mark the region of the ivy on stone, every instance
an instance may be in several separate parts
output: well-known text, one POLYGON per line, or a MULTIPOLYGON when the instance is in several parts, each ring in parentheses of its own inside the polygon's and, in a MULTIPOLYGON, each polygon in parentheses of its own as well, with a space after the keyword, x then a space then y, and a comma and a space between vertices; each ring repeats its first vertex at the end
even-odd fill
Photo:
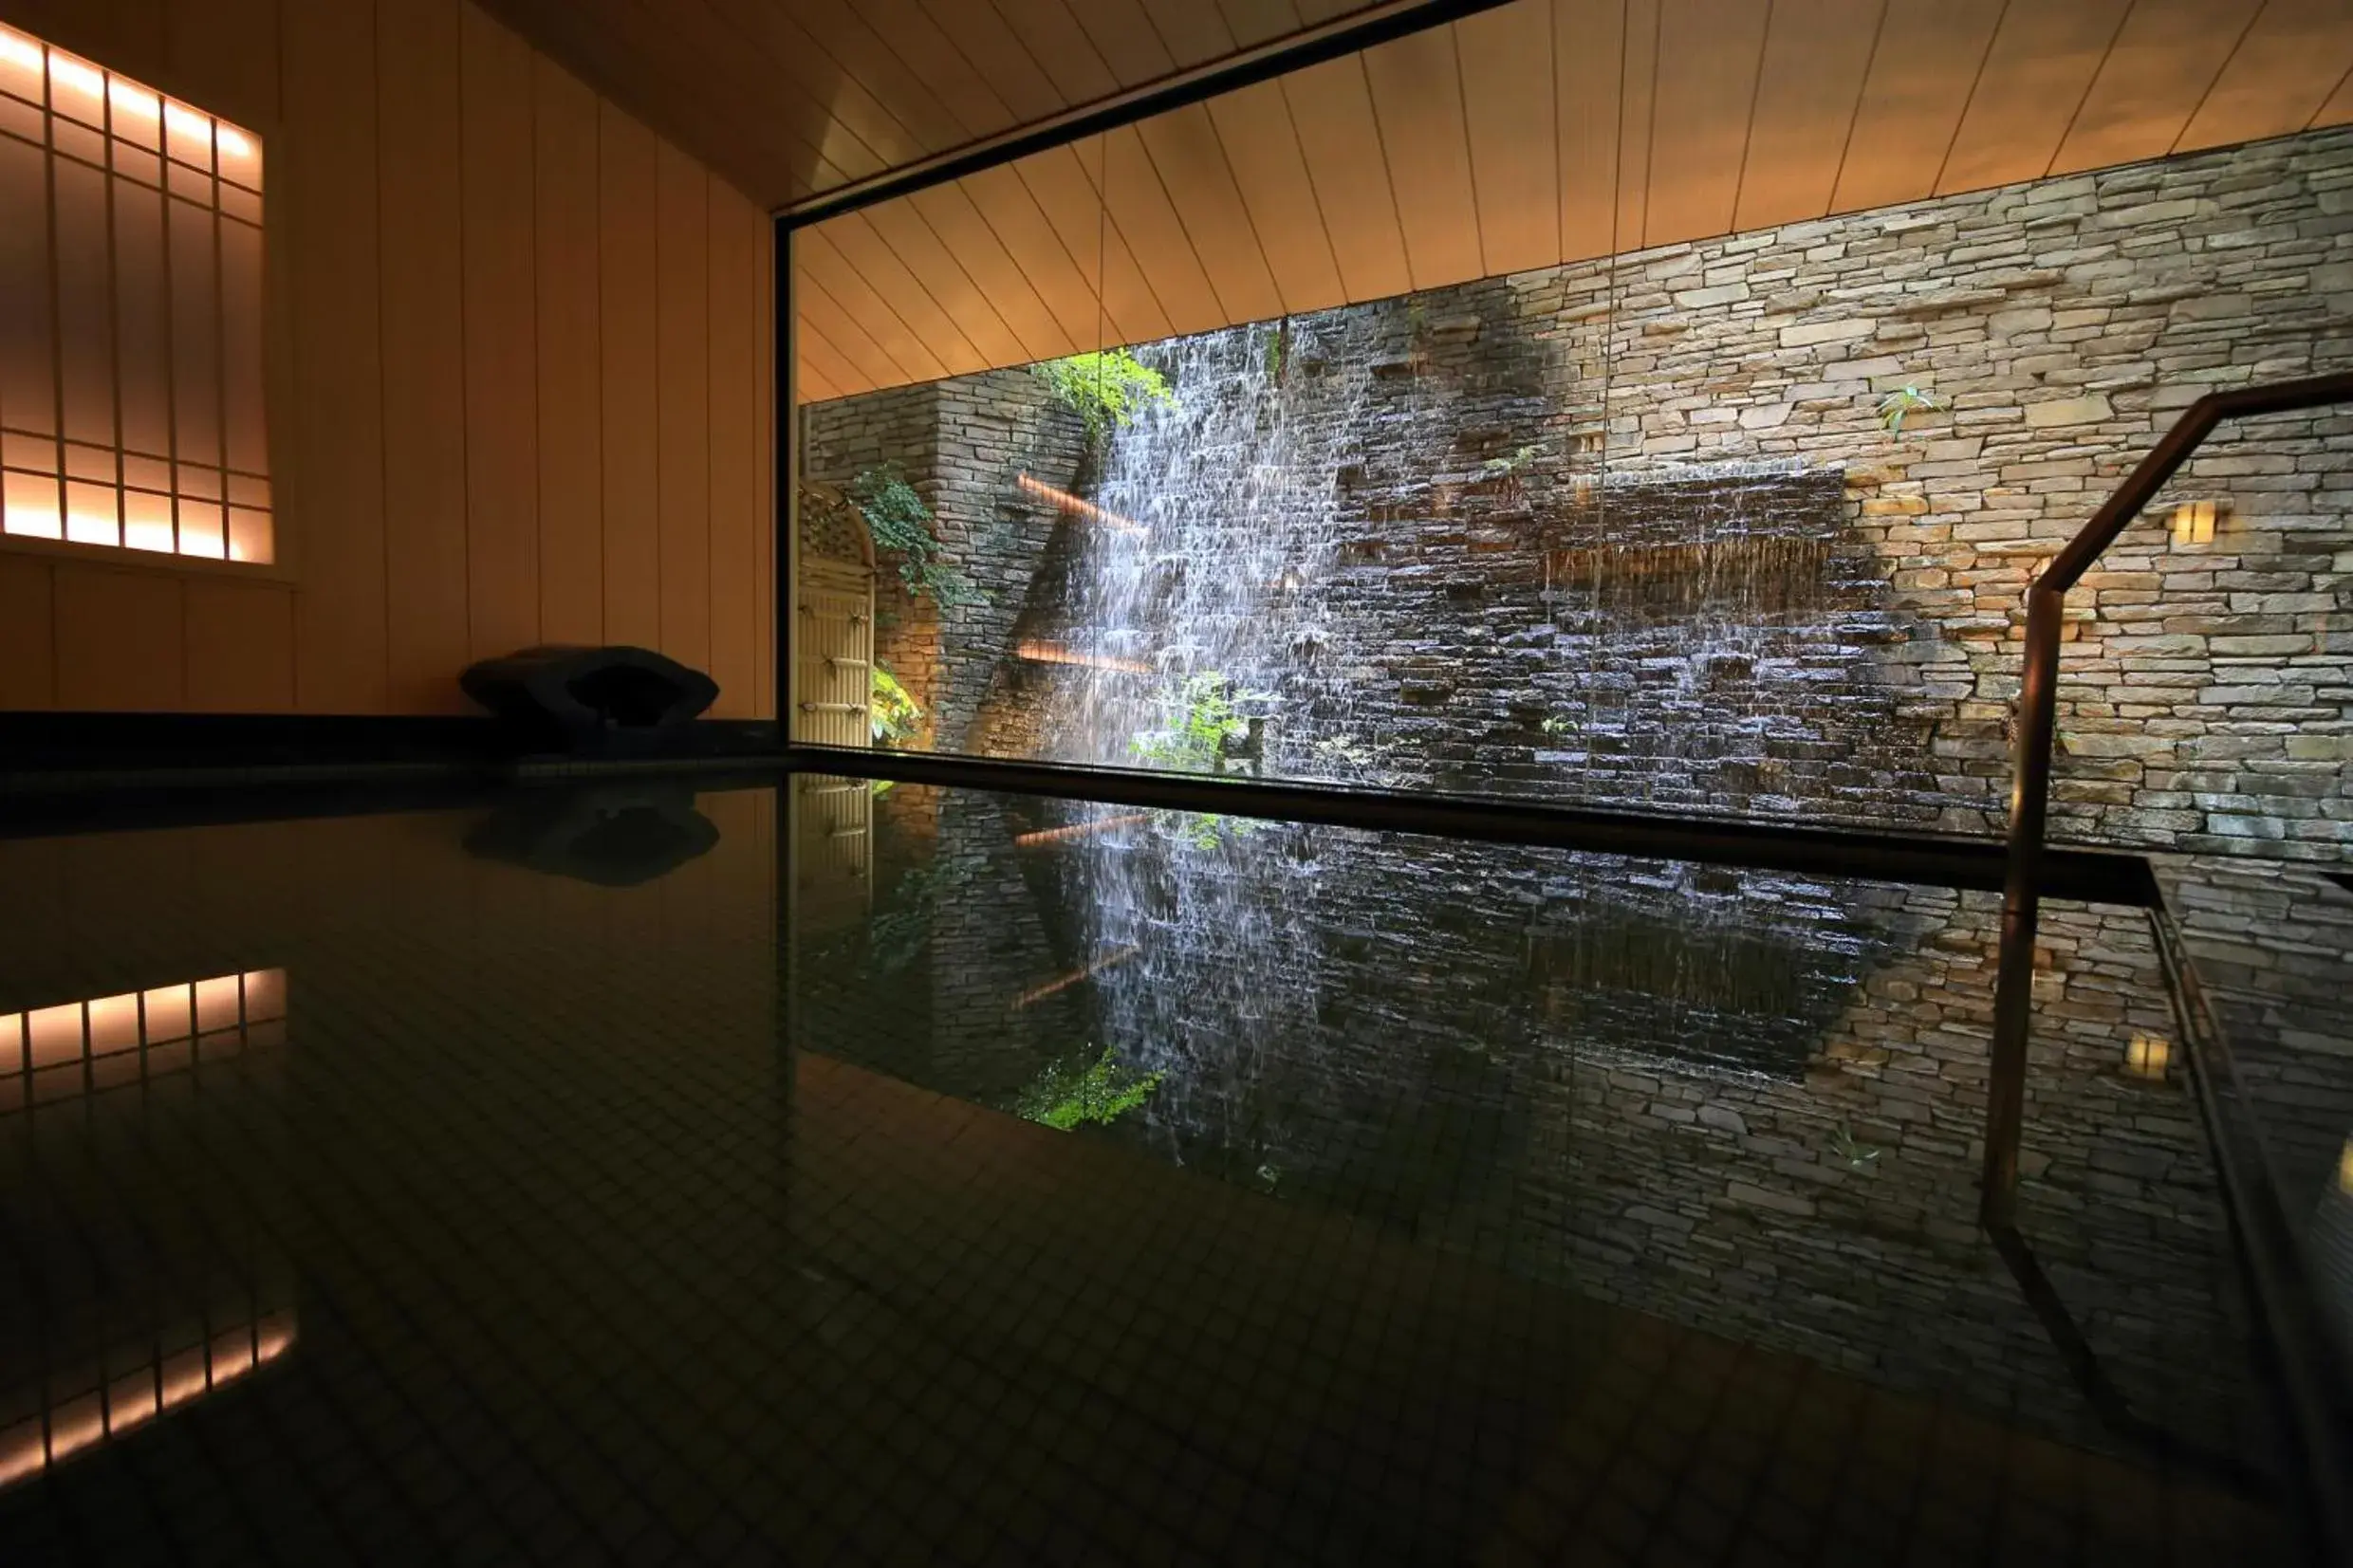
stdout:
POLYGON ((934 514, 895 462, 863 470, 847 486, 847 496, 864 520, 878 551, 897 557, 899 574, 911 598, 930 598, 942 609, 984 603, 990 597, 945 559, 935 527, 934 514))
POLYGON ((1108 349, 1041 362, 1031 369, 1060 401, 1082 417, 1090 441, 1101 441, 1112 429, 1127 427, 1145 407, 1173 403, 1173 394, 1166 377, 1124 349, 1108 349))

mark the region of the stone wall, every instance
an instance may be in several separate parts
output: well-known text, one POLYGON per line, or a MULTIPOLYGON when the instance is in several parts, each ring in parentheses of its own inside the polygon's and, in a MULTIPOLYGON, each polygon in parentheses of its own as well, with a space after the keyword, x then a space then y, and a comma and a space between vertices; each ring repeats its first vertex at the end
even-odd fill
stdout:
POLYGON ((892 558, 882 557, 878 586, 877 656, 926 711, 922 747, 940 749, 967 749, 974 718, 1011 651, 1014 622, 1055 529, 1058 512, 1021 492, 1014 478, 1025 472, 1065 490, 1078 483, 1084 438, 1077 415, 1051 404, 1046 389, 1026 371, 1009 369, 821 404, 807 412, 803 470, 808 479, 845 484, 866 470, 895 464, 933 510, 943 554, 986 596, 980 602, 941 608, 928 596, 910 596, 892 558))
MULTIPOLYGON (((1342 345, 1294 377, 1285 396, 1348 411, 1361 450, 1334 474, 1354 536, 1309 573, 1339 631, 1322 679, 1345 685, 1346 727, 1276 722, 1281 769, 1632 803, 1999 831, 2027 583, 2183 407, 2204 391, 2344 366, 2353 355, 2353 132, 2332 131, 1535 271, 1300 319, 1301 334, 1342 345), (1697 495, 1728 475, 1841 474, 1844 517, 1828 533, 1761 499, 1731 534, 1822 544, 1804 603, 1768 603, 1705 564, 1729 540, 1694 507, 1684 561, 1668 541, 1641 563, 1608 556, 1611 499, 1622 520, 1638 489, 1697 495), (1628 646, 1629 606, 1661 568, 1704 579, 1694 624, 1776 631, 1812 653, 1768 649, 1761 665, 1628 646), (1888 433, 1881 399, 1909 385, 1937 401, 1888 433)), ((2062 690, 2057 831, 2091 840, 2333 858, 2353 835, 2353 528, 2344 512, 2353 413, 2279 418, 2220 436, 2071 596, 2062 690), (2211 545, 2175 547, 2160 524, 2173 496, 2219 499, 2225 514, 2211 545)), ((902 449, 956 513, 942 524, 1004 595, 968 645, 951 626, 937 662, 959 666, 936 744, 1038 745, 1035 715, 966 716, 993 690, 1001 709, 1037 700, 1039 680, 983 675, 1011 634, 1000 619, 1060 531, 1005 484, 1024 442, 1044 439, 1077 470, 1076 433, 1045 427, 1030 378, 1003 372, 813 409, 809 461, 824 472, 902 449), (934 428, 899 426, 928 397, 934 428)))

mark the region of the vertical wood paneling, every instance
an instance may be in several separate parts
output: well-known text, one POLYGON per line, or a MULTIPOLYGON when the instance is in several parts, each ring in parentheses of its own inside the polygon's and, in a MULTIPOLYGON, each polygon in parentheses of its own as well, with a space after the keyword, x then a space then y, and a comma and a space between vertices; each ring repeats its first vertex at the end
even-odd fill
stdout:
POLYGON ((55 706, 51 563, 0 553, 0 710, 45 710, 55 706))
POLYGON ((1090 349, 1103 340, 1114 342, 1146 341, 1169 335, 1175 328, 1116 222, 1110 221, 1096 184, 1104 168, 1105 143, 1100 137, 1080 144, 1055 149, 1022 160, 1012 168, 1047 218, 1086 284, 1083 323, 1075 335, 1082 345, 1090 349))
POLYGON ((1847 136, 1857 111, 1884 0, 1775 0, 1760 69, 1734 218, 1735 229, 1765 227, 1819 216, 1827 211, 1847 136))
POLYGON ((285 194, 287 287, 295 325, 292 395, 280 421, 291 434, 291 464, 280 463, 277 483, 285 544, 302 574, 296 603, 296 706, 310 712, 384 712, 389 703, 379 238, 376 36, 371 5, 330 6, 293 6, 286 9, 287 129, 283 148, 270 148, 272 190, 285 194))
POLYGON ((1033 360, 1067 354, 1073 345, 1004 242, 976 207, 965 186, 960 182, 917 194, 912 202, 933 232, 976 286, 977 296, 998 315, 1016 346, 1015 360, 1033 360))
POLYGON ((767 219, 734 194, 714 183, 711 192, 708 335, 709 350, 709 672, 721 687, 714 714, 749 718, 757 710, 755 605, 759 534, 767 524, 758 490, 758 445, 766 438, 758 423, 757 340, 761 281, 758 258, 767 219))
POLYGON ((1483 271, 1492 274, 1558 262, 1561 248, 1552 7, 1547 0, 1517 4, 1465 19, 1454 28, 1462 76, 1477 87, 1464 96, 1483 271))
POLYGON ((1851 130, 1832 205, 1834 211, 1850 212, 1904 200, 1932 188, 2005 8, 2002 0, 1890 0, 1877 38, 1863 97, 1851 130))
POLYGON ((2047 168, 2130 6, 2130 0, 2079 0, 2067 6, 2011 6, 2004 15, 1936 187, 1941 193, 1968 191, 2038 176, 2047 168))
POLYGON ((1268 81, 1215 99, 1207 105, 1286 310, 1299 313, 1343 304, 1346 295, 1287 102, 1280 84, 1268 81))
MULTIPOLYGON (((262 312, 272 349, 261 359, 208 332, 195 294, 181 303, 175 343, 160 267, 77 267, 65 294, 77 324, 74 407, 83 435, 112 440, 112 363, 170 365, 182 387, 176 433, 162 406, 124 405, 122 438, 144 450, 255 464, 262 430, 221 405, 219 387, 267 377, 280 542, 290 582, 187 573, 132 557, 119 565, 0 556, 0 707, 365 712, 462 710, 454 677, 471 657, 540 639, 638 641, 713 670, 739 717, 768 706, 769 529, 769 225, 764 215, 464 0, 364 0, 279 7, 274 0, 148 0, 154 25, 136 60, 166 87, 263 132, 269 176, 268 295, 228 300, 231 311, 262 312), (225 41, 205 30, 216 19, 245 29, 225 41)), ((118 180, 67 208, 94 234, 114 221, 118 254, 160 252, 170 203, 118 180)), ((46 278, 46 228, 14 221, 0 234, 46 278)), ((46 378, 0 394, 51 427, 58 399, 46 378)), ((48 342, 48 319, 11 310, 0 331, 48 342)), ((172 242, 210 257, 207 235, 184 226, 172 242)), ((106 42, 83 28, 68 45, 106 42)))
POLYGON ((1473 277, 1479 270, 1479 234, 1459 70, 1452 28, 1436 28, 1366 50, 1362 58, 1379 124, 1380 152, 1396 199, 1414 286, 1419 289, 1473 277))
POLYGON ((596 643, 603 638, 603 577, 599 282, 598 107, 595 96, 574 79, 544 60, 535 60, 532 74, 536 417, 539 625, 542 637, 559 643, 596 643))
POLYGON ((2235 41, 2253 20, 2262 0, 2137 0, 2110 48, 2049 169, 2054 174, 2095 168, 2145 156, 2148 146, 2171 150, 2228 59, 2210 45, 2216 34, 2235 41))
POLYGON ((192 577, 185 584, 185 649, 188 709, 200 711, 249 712, 281 711, 292 706, 294 678, 294 629, 292 597, 280 585, 192 577))
POLYGON ((1105 134, 1100 140, 1103 160, 1087 166, 1108 212, 1110 229, 1120 234, 1176 334, 1196 332, 1223 324, 1223 314, 1194 239, 1181 222, 1136 127, 1128 126, 1105 134))
POLYGON ((1560 231, 1564 259, 1580 259, 1607 254, 1619 248, 1622 186, 1621 155, 1627 91, 1626 57, 1632 31, 1647 28, 1647 5, 1637 9, 1642 16, 1629 18, 1628 8, 1609 0, 1554 0, 1553 30, 1560 180, 1560 231))
POLYGON ((1660 244, 1726 232, 1732 229, 1770 7, 1766 0, 1665 0, 1660 11, 1658 59, 1675 62, 1675 68, 1660 73, 1653 117, 1649 205, 1643 231, 1646 244, 1660 244))
POLYGON ((1285 306, 1214 122, 1204 105, 1193 105, 1148 120, 1137 128, 1150 160, 1200 262, 1224 320, 1230 322, 1265 320, 1283 314, 1285 306))
POLYGON ((185 702, 182 581, 173 577, 61 563, 54 569, 55 675, 58 708, 68 710, 165 711, 178 710, 185 702))
POLYGON ((858 215, 905 266, 928 297, 935 302, 958 335, 975 350, 980 365, 1001 365, 1029 359, 1021 341, 975 282, 966 257, 944 242, 917 202, 895 202, 858 215))
POLYGON ((457 678, 469 661, 465 334, 460 184, 451 176, 461 159, 459 0, 378 0, 380 177, 386 570, 391 701, 401 711, 463 711, 457 678))
POLYGON ((942 295, 949 287, 943 272, 954 267, 945 256, 933 257, 944 267, 926 267, 919 275, 899 244, 921 222, 905 204, 894 204, 901 220, 888 238, 875 227, 867 212, 853 212, 824 226, 816 249, 820 254, 829 245, 838 252, 843 271, 833 274, 836 297, 850 303, 849 279, 869 289, 882 307, 868 328, 903 325, 909 340, 890 343, 895 358, 904 362, 910 353, 927 351, 951 376, 979 370, 988 362, 985 351, 964 330, 960 318, 952 314, 942 295))
POLYGON ((1087 248, 1083 263, 1067 247, 1027 182, 1022 167, 999 167, 968 176, 957 184, 1053 316, 1064 346, 1049 352, 1065 354, 1095 341, 1097 323, 1092 247, 1087 248))
POLYGON ((468 648, 472 660, 508 653, 540 641, 534 230, 531 52, 520 39, 469 5, 461 9, 462 185, 468 648))
POLYGON ((1367 180, 1362 161, 1369 149, 1378 149, 1380 133, 1362 63, 1343 57, 1280 78, 1348 301, 1355 302, 1400 293, 1412 286, 1402 232, 1387 180, 1367 180))
POLYGON ((600 308, 604 638, 611 643, 658 646, 660 636, 658 445, 658 341, 655 317, 647 303, 656 299, 657 142, 649 132, 608 103, 600 103, 600 308))
POLYGON ((2184 146, 2222 145, 2290 133, 2305 127, 2353 65, 2353 28, 2347 28, 2348 9, 2344 0, 2269 0, 2179 138, 2184 146))
POLYGON ((701 166, 664 142, 658 157, 658 231, 657 236, 658 400, 659 632, 661 651, 698 669, 710 662, 710 450, 709 175, 701 166))

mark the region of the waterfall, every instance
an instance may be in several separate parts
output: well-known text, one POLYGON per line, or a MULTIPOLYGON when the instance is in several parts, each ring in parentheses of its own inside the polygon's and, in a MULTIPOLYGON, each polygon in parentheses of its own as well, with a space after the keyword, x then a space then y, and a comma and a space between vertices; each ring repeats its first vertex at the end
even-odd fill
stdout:
POLYGON ((1332 568, 1339 540, 1339 472, 1366 392, 1362 372, 1325 374, 1324 334, 1340 323, 1322 319, 1233 328, 1156 345, 1141 356, 1169 378, 1173 396, 1112 434, 1088 515, 1074 515, 1069 526, 1082 533, 1063 626, 1024 655, 1065 667, 1044 709, 1045 748, 1056 760, 1118 766, 1210 766, 1214 759, 1183 745, 1184 721, 1211 689, 1268 728, 1266 772, 1299 772, 1297 765, 1277 766, 1286 712, 1304 697, 1298 653, 1315 638, 1317 592, 1332 568))

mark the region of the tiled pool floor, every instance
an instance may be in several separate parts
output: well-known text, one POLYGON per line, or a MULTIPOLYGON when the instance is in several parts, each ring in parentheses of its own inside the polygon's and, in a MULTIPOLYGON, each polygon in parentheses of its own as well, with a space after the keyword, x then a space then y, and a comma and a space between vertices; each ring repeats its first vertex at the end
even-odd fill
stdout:
MULTIPOLYGON (((2285 1560, 2293 1551, 2263 1485, 2114 1442, 1942 1381, 1799 1353, 1702 1299, 1754 1287, 1627 1246, 1613 1285, 1584 1245, 1558 1270, 1307 1185, 1289 1193, 1203 1171, 1099 1125, 1065 1133, 784 1040, 788 1000, 804 1032, 842 1027, 780 985, 773 795, 746 790, 700 799, 720 842, 656 881, 606 888, 484 855, 477 820, 433 815, 0 843, 0 1008, 20 1020, 15 1098, 0 1124, 0 1562, 666 1561, 824 1562, 2212 1562, 2285 1560), (57 1045, 65 1003, 83 1003, 75 1055, 57 1045)), ((2161 1406, 2186 1440, 2233 1448, 2242 1434, 2190 1389, 2161 1406)), ((1879 1259, 1827 1315, 1886 1319, 1917 1298, 1868 1287, 1879 1259)), ((1766 1208, 1756 1267, 1804 1247, 1791 1213, 1766 1208)), ((1611 1201, 1616 1189, 1581 1166, 1554 1173, 1565 1203, 1611 1201)), ((2099 1346, 2170 1341, 2088 1313, 2099 1346)), ((2047 1183, 2036 1196, 2055 1228, 2078 1195, 2047 1183)), ((1778 1192, 1770 1150, 1748 1151, 1758 1191, 1778 1192)), ((936 953, 889 983, 930 991, 936 953)), ((1932 1136, 1873 1163, 1928 1160, 1932 1136)), ((1723 1192, 1691 1199, 1706 1227, 1723 1192)))

